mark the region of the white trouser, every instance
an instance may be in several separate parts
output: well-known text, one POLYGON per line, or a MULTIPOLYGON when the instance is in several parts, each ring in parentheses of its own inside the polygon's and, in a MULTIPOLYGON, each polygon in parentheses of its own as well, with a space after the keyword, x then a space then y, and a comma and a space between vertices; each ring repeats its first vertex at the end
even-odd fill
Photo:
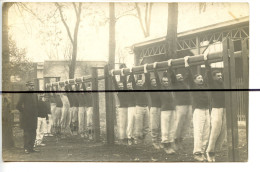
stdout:
POLYGON ((55 103, 51 103, 51 122, 52 120, 51 127, 51 133, 54 133, 55 127, 54 128, 55 118, 56 104, 55 103))
POLYGON ((169 143, 174 142, 174 122, 175 110, 170 110, 166 111, 161 111, 161 133, 162 141, 160 142, 165 143, 169 143))
POLYGON ((91 131, 93 134, 92 129, 93 131, 93 107, 86 107, 87 119, 87 130, 91 131))
POLYGON ((161 138, 160 139, 160 134, 161 126, 160 128, 161 122, 161 113, 160 108, 156 107, 151 107, 150 110, 150 125, 151 133, 152 141, 155 142, 160 142, 161 138))
POLYGON ((192 106, 190 105, 177 105, 176 108, 176 113, 174 123, 174 139, 179 139, 184 138, 185 135, 190 126, 190 122, 192 115, 192 106))
POLYGON ((118 125, 118 137, 119 139, 123 139, 127 138, 126 129, 127 131, 127 118, 128 108, 126 107, 119 107, 118 110, 118 123, 117 121, 118 125))
POLYGON ((62 109, 61 124, 61 129, 62 133, 68 133, 69 131, 69 126, 70 128, 69 124, 70 116, 69 118, 70 114, 70 105, 68 99, 66 95, 62 95, 61 98, 63 105, 62 109))
POLYGON ((76 123, 78 120, 78 107, 73 107, 73 111, 72 115, 71 120, 72 123, 76 123))
POLYGON ((51 132, 51 130, 53 123, 51 114, 48 114, 49 123, 46 125, 46 131, 49 135, 51 132))
POLYGON ((225 138, 227 133, 226 128, 226 109, 224 108, 213 108, 211 112, 211 117, 210 115, 211 121, 211 130, 209 140, 208 149, 207 147, 207 152, 215 152, 215 150, 216 148, 221 149, 225 138))
POLYGON ((36 134, 36 142, 37 144, 41 144, 42 141, 44 136, 44 133, 46 133, 46 127, 47 123, 46 122, 46 118, 44 118, 38 117, 36 134))
POLYGON ((79 126, 78 130, 80 134, 82 134, 86 132, 87 130, 87 114, 85 109, 87 108, 84 107, 79 107, 78 110, 78 122, 79 126))
POLYGON ((193 118, 194 136, 194 148, 193 153, 203 153, 207 150, 206 149, 208 143, 210 131, 210 120, 209 109, 195 109, 193 114, 193 118))
POLYGON ((147 134, 148 134, 149 130, 149 111, 148 107, 146 107, 136 106, 136 112, 134 116, 134 124, 135 126, 134 139, 144 139, 147 134))
POLYGON ((128 107, 127 118, 127 137, 130 139, 134 137, 133 135, 134 127, 134 118, 136 111, 136 107, 128 107))
POLYGON ((55 107, 55 112, 53 116, 53 123, 55 127, 60 127, 61 118, 62 114, 62 107, 55 107))

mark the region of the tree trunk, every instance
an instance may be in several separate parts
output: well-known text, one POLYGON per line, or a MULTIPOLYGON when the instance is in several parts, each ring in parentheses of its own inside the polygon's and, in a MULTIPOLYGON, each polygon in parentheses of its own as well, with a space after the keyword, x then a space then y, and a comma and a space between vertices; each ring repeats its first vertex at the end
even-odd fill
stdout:
POLYGON ((2 90, 4 91, 8 91, 10 87, 10 75, 9 64, 10 60, 9 53, 9 49, 8 32, 9 28, 8 27, 8 12, 10 8, 14 3, 10 2, 6 2, 3 4, 2 11, 3 9, 2 21, 3 23, 2 30, 3 28, 2 33, 2 90))
POLYGON ((170 59, 174 59, 177 58, 177 34, 178 16, 178 3, 168 3, 168 20, 167 33, 166 40, 167 38, 168 48, 168 53, 167 51, 168 57, 166 58, 170 59))
POLYGON ((115 10, 114 3, 110 2, 112 3, 109 3, 109 15, 110 19, 109 28, 109 65, 110 69, 114 69, 115 65, 115 50, 116 46, 115 39, 115 20, 116 22, 115 15, 115 10))
POLYGON ((75 11, 77 19, 75 26, 74 31, 73 46, 72 59, 69 69, 69 78, 72 79, 74 78, 76 66, 77 54, 77 47, 78 33, 80 21, 81 9, 81 7, 82 3, 79 3, 79 6, 77 11, 76 9, 76 5, 75 7, 75 11))

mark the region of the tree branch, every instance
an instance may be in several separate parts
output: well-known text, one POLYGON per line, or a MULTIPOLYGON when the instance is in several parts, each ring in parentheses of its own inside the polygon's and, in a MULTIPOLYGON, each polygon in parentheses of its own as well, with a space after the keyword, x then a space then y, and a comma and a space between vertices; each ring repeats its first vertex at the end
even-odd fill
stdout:
POLYGON ((72 2, 76 15, 77 17, 78 13, 77 8, 75 2, 72 2))
POLYGON ((31 14, 42 23, 44 23, 44 21, 40 18, 39 17, 39 16, 32 11, 25 3, 19 2, 21 3, 17 3, 17 6, 21 6, 23 9, 31 14))
POLYGON ((55 4, 58 8, 60 15, 62 21, 65 27, 68 34, 70 40, 73 45, 74 41, 72 38, 71 33, 67 24, 65 20, 64 21, 64 17, 62 13, 61 7, 59 3, 55 2, 55 4))
POLYGON ((146 32, 143 24, 142 19, 140 8, 138 5, 138 3, 135 3, 136 8, 138 16, 139 22, 141 26, 141 28, 145 37, 147 37, 147 33, 146 32))
POLYGON ((148 37, 150 35, 150 31, 151 19, 151 13, 153 5, 153 3, 150 3, 149 13, 147 25, 147 31, 148 37))
POLYGON ((128 13, 135 10, 136 10, 136 8, 132 8, 132 9, 125 11, 123 13, 116 17, 116 19, 118 19, 124 16, 131 15, 137 17, 135 14, 128 13))

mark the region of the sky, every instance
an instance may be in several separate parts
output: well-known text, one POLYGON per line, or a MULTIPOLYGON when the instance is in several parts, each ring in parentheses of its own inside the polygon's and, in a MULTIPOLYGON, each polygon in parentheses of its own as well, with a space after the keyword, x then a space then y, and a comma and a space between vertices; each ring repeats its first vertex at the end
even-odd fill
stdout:
MULTIPOLYGON (((55 19, 46 20, 45 24, 42 23, 29 13, 16 7, 12 7, 9 12, 9 30, 12 37, 16 42, 18 47, 27 49, 27 56, 35 62, 42 62, 49 59, 51 55, 54 59, 63 60, 67 50, 70 43, 65 28, 60 20, 59 15, 56 15, 55 19), (52 43, 60 44, 56 49, 52 43), (55 30, 61 31, 55 36, 55 30)), ((108 18, 108 3, 84 3, 82 13, 82 18, 79 29, 78 50, 78 60, 98 60, 106 61, 108 58, 108 22, 102 24, 104 19, 108 18), (90 13, 95 13, 95 19, 89 16, 90 13)), ((249 7, 247 3, 207 3, 205 12, 199 12, 199 3, 178 3, 178 32, 182 32, 205 26, 246 16, 249 16, 249 7)), ((129 46, 144 39, 144 37, 138 20, 132 16, 126 16, 117 20, 116 25, 116 44, 119 49, 123 51, 126 58, 126 63, 133 63, 133 55, 128 53, 124 48, 129 46)), ((166 36, 167 22, 167 3, 154 3, 152 11, 151 22, 151 33, 150 38, 166 36)), ((30 3, 28 4, 37 16, 44 19, 48 15, 52 14, 55 9, 54 3, 30 3)), ((75 15, 74 10, 68 2, 66 5, 68 5, 64 11, 66 18, 72 32, 75 21, 75 15)), ((115 7, 117 16, 123 11, 129 9, 134 4, 124 3, 117 3, 115 7)))

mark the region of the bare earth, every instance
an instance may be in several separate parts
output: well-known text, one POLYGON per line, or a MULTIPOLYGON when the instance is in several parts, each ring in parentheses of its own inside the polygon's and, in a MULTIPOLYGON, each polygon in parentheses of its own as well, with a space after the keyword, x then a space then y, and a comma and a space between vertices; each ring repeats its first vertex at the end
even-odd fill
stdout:
MULTIPOLYGON (((2 156, 4 161, 64 161, 71 162, 76 161, 93 162, 98 162, 102 161, 109 162, 113 161, 114 162, 193 162, 192 150, 193 148, 193 138, 189 137, 184 140, 184 149, 176 155, 166 155, 163 150, 154 150, 152 146, 149 138, 147 138, 146 143, 142 145, 125 146, 116 144, 112 146, 107 145, 104 140, 98 143, 91 142, 80 138, 78 136, 74 136, 70 138, 62 139, 58 139, 54 137, 45 137, 44 139, 45 147, 38 147, 40 152, 28 154, 24 154, 23 145, 22 131, 17 125, 14 129, 15 137, 15 148, 7 150, 3 149, 2 156)), ((244 126, 239 126, 239 145, 240 161, 245 162, 247 161, 247 152, 245 128, 244 126)), ((228 162, 227 151, 227 145, 225 144, 222 151, 217 153, 216 158, 217 162, 228 162)), ((103 139, 105 138, 104 131, 101 137, 103 139)))

